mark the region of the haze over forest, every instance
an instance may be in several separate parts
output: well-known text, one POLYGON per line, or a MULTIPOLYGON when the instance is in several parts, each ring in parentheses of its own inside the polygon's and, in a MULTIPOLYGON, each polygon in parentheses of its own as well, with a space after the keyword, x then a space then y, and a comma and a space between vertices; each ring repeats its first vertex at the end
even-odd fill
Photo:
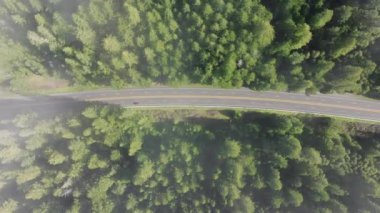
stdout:
POLYGON ((210 111, 207 118, 194 111, 161 111, 122 109, 115 107, 90 104, 85 109, 48 117, 34 113, 22 114, 10 120, 4 120, 0 126, 0 212, 97 212, 101 213, 112 212, 318 212, 379 212, 380 184, 379 179, 380 133, 372 130, 370 125, 348 123, 332 119, 230 111, 210 111))

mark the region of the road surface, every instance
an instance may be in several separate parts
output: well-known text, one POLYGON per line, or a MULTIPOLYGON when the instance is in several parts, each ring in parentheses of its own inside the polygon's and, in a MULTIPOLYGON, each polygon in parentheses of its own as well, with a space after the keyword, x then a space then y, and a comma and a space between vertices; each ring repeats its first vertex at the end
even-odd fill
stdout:
POLYGON ((224 89, 202 88, 146 88, 142 89, 104 90, 87 92, 60 94, 56 96, 68 97, 80 100, 105 102, 120 105, 126 107, 201 107, 224 108, 240 108, 251 109, 270 110, 328 115, 380 122, 380 101, 374 100, 352 95, 321 94, 309 96, 299 93, 275 92, 255 92, 248 89, 224 89))
POLYGON ((281 111, 327 115, 380 122, 380 101, 365 98, 352 95, 321 94, 309 96, 299 93, 275 92, 255 92, 248 89, 224 89, 202 88, 163 88, 158 88, 127 89, 119 90, 97 90, 93 91, 58 94, 45 97, 33 101, 33 97, 29 97, 30 100, 0 100, 0 111, 3 113, 11 109, 35 107, 41 110, 48 109, 69 108, 76 101, 94 101, 120 105, 124 107, 200 107, 223 108, 236 108, 253 109, 281 111))

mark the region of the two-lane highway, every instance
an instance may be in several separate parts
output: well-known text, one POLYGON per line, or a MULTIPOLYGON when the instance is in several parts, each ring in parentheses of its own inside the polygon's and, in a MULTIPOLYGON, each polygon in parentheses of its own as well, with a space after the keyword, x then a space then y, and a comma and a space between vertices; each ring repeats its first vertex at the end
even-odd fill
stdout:
POLYGON ((239 108, 250 109, 271 110, 328 115, 358 119, 380 122, 380 101, 374 100, 352 95, 321 94, 309 96, 298 93, 276 92, 254 92, 248 89, 225 89, 203 88, 171 88, 158 88, 125 89, 121 90, 100 90, 85 92, 60 94, 54 95, 56 96, 72 98, 80 100, 93 101, 97 101, 120 105, 126 107, 201 107, 224 108, 239 108))

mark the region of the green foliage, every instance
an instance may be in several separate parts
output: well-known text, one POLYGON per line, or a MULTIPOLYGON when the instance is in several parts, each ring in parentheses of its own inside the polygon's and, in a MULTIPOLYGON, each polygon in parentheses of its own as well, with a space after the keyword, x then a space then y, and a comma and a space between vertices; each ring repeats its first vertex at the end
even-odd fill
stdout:
POLYGON ((319 152, 315 149, 311 147, 303 147, 301 156, 306 161, 311 164, 316 164, 318 165, 322 163, 322 159, 319 152))
POLYGON ((341 67, 334 72, 330 77, 332 86, 336 91, 341 92, 357 92, 361 91, 360 82, 361 77, 364 70, 360 67, 347 65, 349 66, 345 66, 341 67))
POLYGON ((143 185, 148 179, 152 177, 154 173, 154 169, 153 166, 154 166, 153 162, 147 160, 147 161, 142 162, 141 166, 138 169, 134 178, 133 183, 136 185, 143 185))
POLYGON ((255 205, 250 198, 246 196, 242 196, 239 200, 239 201, 236 202, 234 206, 235 206, 234 211, 239 212, 254 212, 255 210, 255 205))
POLYGON ((35 113, 31 113, 29 114, 23 114, 17 115, 15 119, 13 121, 17 127, 25 128, 26 127, 32 124, 33 122, 33 121, 37 115, 35 113))
POLYGON ((41 173, 41 169, 39 167, 35 166, 34 167, 30 167, 21 171, 17 174, 17 176, 16 180, 17 184, 22 184, 29 181, 36 179, 41 173))
POLYGON ((313 29, 319 29, 323 27, 332 19, 333 15, 333 10, 327 9, 325 9, 325 10, 321 12, 314 15, 311 19, 311 25, 313 29))
POLYGON ((353 13, 353 7, 352 7, 349 5, 343 5, 338 7, 334 10, 337 17, 336 21, 340 23, 343 23, 349 20, 353 13))
POLYGON ((112 211, 114 207, 114 204, 111 199, 110 201, 107 196, 107 192, 109 189, 113 184, 113 180, 109 178, 105 177, 102 177, 88 192, 87 197, 91 200, 92 204, 92 209, 90 209, 94 212, 102 212, 107 213, 112 211))
POLYGON ((335 64, 333 62, 329 61, 319 61, 319 62, 315 64, 311 67, 310 66, 310 71, 311 71, 313 76, 315 79, 316 80, 324 81, 324 79, 323 79, 326 74, 333 69, 335 64))
POLYGON ((18 202, 14 200, 10 199, 9 199, 2 203, 2 205, 0 207, 0 212, 8 213, 9 211, 9 213, 16 212, 16 211, 18 208, 18 202))
POLYGON ((305 46, 310 42, 312 38, 312 34, 310 31, 310 26, 306 24, 302 24, 301 26, 297 26, 297 30, 294 35, 295 36, 290 47, 292 49, 299 49, 305 46))
POLYGON ((292 159, 298 158, 301 152, 302 147, 299 140, 296 138, 291 136, 291 137, 285 139, 285 141, 280 141, 281 144, 279 144, 280 148, 280 153, 292 159))
POLYGON ((30 190, 26 192, 25 197, 26 199, 35 200, 39 200, 49 192, 44 188, 44 186, 40 184, 33 184, 33 185, 30 190))
POLYGON ((19 161, 23 153, 22 149, 15 144, 14 143, 11 138, 7 139, 4 140, 7 140, 6 143, 2 144, 0 150, 0 159, 2 163, 8 163, 14 161, 19 161))
POLYGON ((86 146, 86 144, 82 141, 77 141, 75 140, 70 142, 69 148, 71 151, 71 159, 74 161, 80 161, 84 159, 87 155, 89 152, 89 151, 86 146))
POLYGON ((136 199, 136 197, 132 195, 129 195, 126 202, 126 209, 128 210, 132 210, 137 206, 138 202, 136 199))
POLYGON ((138 138, 134 138, 134 140, 133 138, 130 144, 129 151, 128 155, 130 156, 134 156, 136 152, 140 150, 142 146, 143 142, 142 143, 142 139, 138 138))
POLYGON ((224 143, 224 145, 222 155, 224 155, 220 157, 227 158, 236 158, 240 155, 241 149, 241 147, 238 141, 228 140, 224 143))
POLYGON ((98 116, 97 113, 96 109, 93 107, 87 107, 82 113, 82 115, 86 117, 87 118, 88 118, 92 119, 97 117, 98 116))
POLYGON ((68 139, 73 139, 75 136, 72 132, 67 129, 62 129, 62 137, 68 139))
POLYGON ((117 161, 121 159, 121 155, 120 151, 116 150, 113 150, 111 153, 110 159, 113 161, 117 161))
POLYGON ((341 56, 344 56, 350 52, 356 47, 356 43, 357 43, 355 38, 345 38, 347 39, 343 39, 338 41, 337 40, 332 50, 331 55, 333 58, 337 58, 341 56))
POLYGON ((291 204, 293 206, 298 207, 302 204, 303 200, 303 198, 302 194, 297 191, 291 189, 286 192, 286 196, 287 202, 291 204))
MULTIPOLYGON (((380 19, 376 1, 341 1, 332 3, 324 0, 312 1, 278 1, 270 0, 266 1, 246 0, 242 2, 230 0, 196 1, 190 3, 186 1, 165 1, 142 3, 136 0, 124 1, 110 1, 88 0, 71 2, 67 8, 62 1, 49 2, 37 0, 22 2, 0 1, 0 18, 6 22, 0 23, 0 57, 1 72, 0 82, 10 79, 12 88, 25 89, 20 80, 32 74, 42 75, 47 74, 67 78, 76 84, 99 85, 108 85, 118 88, 129 86, 138 86, 158 83, 168 84, 199 83, 225 87, 248 87, 253 89, 302 90, 329 92, 342 90, 331 87, 324 75, 333 71, 338 67, 348 65, 357 67, 361 60, 374 61, 376 67, 379 62, 373 52, 376 46, 375 42, 380 36, 380 30, 376 24, 380 19)), ((379 84, 376 80, 380 74, 372 71, 363 73, 363 78, 359 83, 363 90, 349 88, 344 91, 364 94, 368 92, 376 92, 379 84)))
POLYGON ((89 160, 88 164, 88 168, 91 169, 106 168, 108 166, 107 162, 101 159, 96 155, 92 155, 89 160))
POLYGON ((66 159, 65 155, 62 154, 54 150, 52 150, 48 149, 47 151, 46 149, 46 153, 48 156, 48 163, 52 165, 58 165, 63 163, 66 159))
POLYGON ((110 53, 119 53, 121 49, 121 45, 120 43, 115 36, 109 35, 103 41, 103 46, 104 50, 105 50, 110 53))

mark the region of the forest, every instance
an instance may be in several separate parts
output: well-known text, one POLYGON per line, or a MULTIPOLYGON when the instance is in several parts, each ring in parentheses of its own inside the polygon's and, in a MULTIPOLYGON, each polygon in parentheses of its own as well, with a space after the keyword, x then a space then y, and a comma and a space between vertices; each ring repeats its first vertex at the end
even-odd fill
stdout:
POLYGON ((354 212, 380 212, 380 132, 372 131, 365 124, 360 128, 355 124, 331 118, 235 111, 218 111, 222 116, 210 118, 183 113, 172 111, 165 113, 156 110, 134 110, 93 104, 80 111, 47 117, 32 113, 20 114, 12 119, 3 120, 0 125, 0 212, 31 212, 35 213, 54 212, 96 212, 100 213, 117 212, 296 212, 335 213, 354 212))
POLYGON ((90 85, 111 86, 117 88, 129 86, 141 86, 161 84, 174 85, 202 84, 223 87, 246 87, 256 90, 304 91, 311 94, 317 92, 328 93, 332 92, 361 94, 375 96, 380 96, 380 39, 380 0, 341 0, 337 1, 325 0, 214 0, 205 1, 197 0, 1 0, 0 5, 0 81, 9 81, 11 87, 20 84, 18 79, 34 75, 54 76, 69 80, 72 85, 90 85))

